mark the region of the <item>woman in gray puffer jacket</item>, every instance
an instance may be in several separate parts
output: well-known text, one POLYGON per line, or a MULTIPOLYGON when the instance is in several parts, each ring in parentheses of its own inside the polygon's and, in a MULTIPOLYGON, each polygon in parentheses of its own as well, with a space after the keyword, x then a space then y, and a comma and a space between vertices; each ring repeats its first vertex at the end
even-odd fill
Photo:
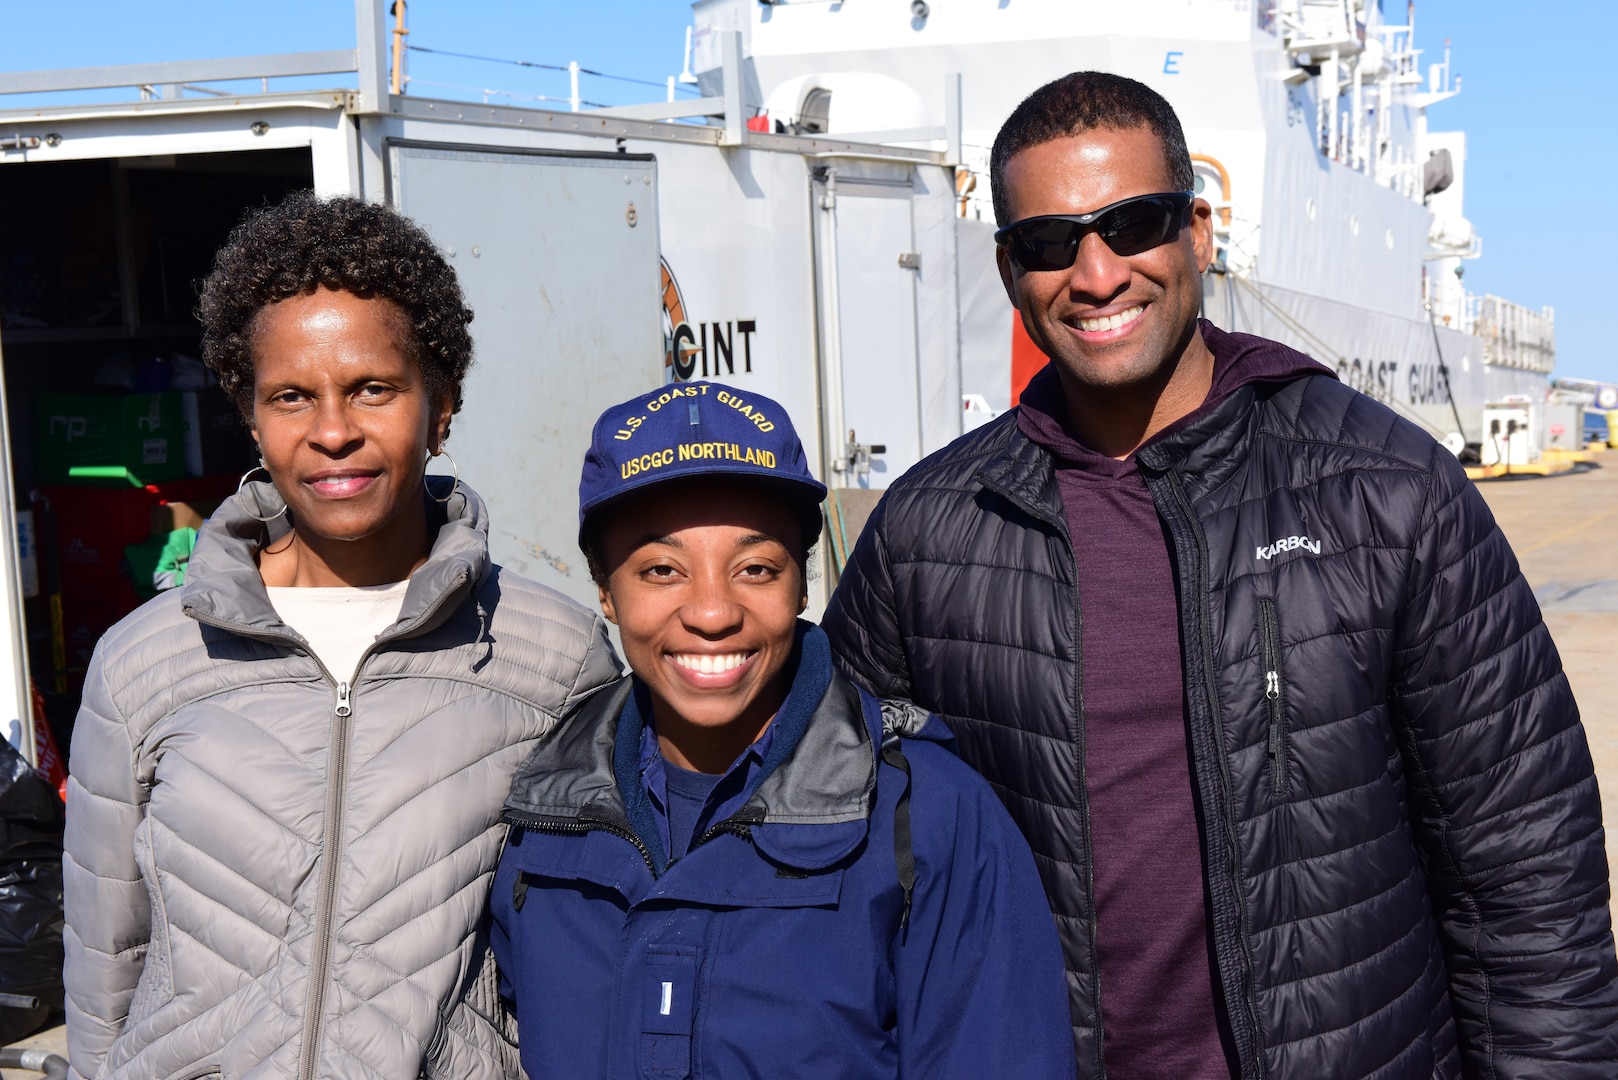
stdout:
POLYGON ((222 250, 203 291, 204 357, 247 416, 269 479, 246 481, 205 526, 183 587, 149 602, 106 634, 93 659, 72 746, 65 863, 68 1037, 73 1074, 88 1078, 507 1078, 521 1075, 485 947, 485 896, 504 838, 498 815, 514 769, 562 711, 619 671, 599 618, 550 591, 490 565, 483 503, 460 482, 425 475, 427 457, 441 452, 471 356, 470 319, 453 272, 418 228, 386 208, 303 193, 246 221, 222 250))

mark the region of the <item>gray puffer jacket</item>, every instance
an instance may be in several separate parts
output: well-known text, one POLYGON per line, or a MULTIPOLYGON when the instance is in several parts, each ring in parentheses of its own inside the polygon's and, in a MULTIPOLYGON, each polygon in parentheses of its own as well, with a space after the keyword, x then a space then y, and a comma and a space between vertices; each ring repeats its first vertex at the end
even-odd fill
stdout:
POLYGON ((204 1078, 505 1078, 521 1074, 485 945, 485 898, 505 836, 498 817, 514 770, 560 713, 620 672, 600 618, 555 593, 490 564, 484 507, 463 485, 449 501, 429 559, 411 578, 400 617, 368 652, 351 687, 335 682, 270 605, 253 557, 266 529, 246 511, 267 515, 281 505, 269 484, 255 484, 225 504, 204 529, 184 587, 147 604, 106 633, 92 663, 72 745, 65 860, 67 1035, 74 1075, 149 1080, 204 1078))

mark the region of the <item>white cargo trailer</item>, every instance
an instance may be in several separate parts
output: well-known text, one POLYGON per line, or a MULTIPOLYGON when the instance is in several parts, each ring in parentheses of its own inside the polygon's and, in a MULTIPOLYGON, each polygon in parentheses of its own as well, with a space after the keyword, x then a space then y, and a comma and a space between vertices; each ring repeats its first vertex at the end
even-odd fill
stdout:
MULTIPOLYGON (((573 113, 439 101, 389 93, 382 0, 356 0, 359 47, 353 51, 0 75, 0 93, 143 86, 150 101, 0 111, 0 344, 4 350, 5 468, 14 481, 0 489, 0 717, 28 755, 33 755, 29 679, 66 712, 95 634, 128 606, 63 602, 94 590, 91 573, 62 558, 62 538, 42 535, 39 596, 24 596, 15 524, 18 508, 52 520, 49 492, 77 500, 41 479, 61 462, 38 458, 40 401, 183 378, 198 350, 194 288, 240 214, 302 187, 392 204, 424 226, 456 267, 473 309, 477 359, 449 445, 463 478, 490 502, 495 559, 589 604, 595 595, 576 547, 576 478, 592 420, 606 406, 666 381, 713 377, 783 402, 820 474, 836 489, 875 489, 962 431, 955 172, 958 136, 939 151, 884 144, 879 133, 852 140, 749 130, 744 115, 739 34, 724 40, 723 92, 700 100, 573 113), (360 89, 220 96, 177 89, 208 81, 356 72, 360 89)), ((205 477, 111 490, 99 499, 133 505, 230 489, 253 455, 215 390, 191 391, 188 471, 205 477)), ((813 587, 813 615, 832 584, 840 536, 813 587)))

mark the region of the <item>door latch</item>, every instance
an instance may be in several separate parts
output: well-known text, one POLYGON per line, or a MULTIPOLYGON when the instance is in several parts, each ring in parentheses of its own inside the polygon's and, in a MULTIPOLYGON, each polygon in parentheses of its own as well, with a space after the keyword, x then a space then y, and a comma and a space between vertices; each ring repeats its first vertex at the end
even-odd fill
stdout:
POLYGON ((871 456, 881 456, 886 454, 886 444, 862 444, 858 442, 855 431, 851 428, 848 433, 844 457, 831 463, 834 472, 846 473, 854 477, 868 476, 871 471, 871 456))

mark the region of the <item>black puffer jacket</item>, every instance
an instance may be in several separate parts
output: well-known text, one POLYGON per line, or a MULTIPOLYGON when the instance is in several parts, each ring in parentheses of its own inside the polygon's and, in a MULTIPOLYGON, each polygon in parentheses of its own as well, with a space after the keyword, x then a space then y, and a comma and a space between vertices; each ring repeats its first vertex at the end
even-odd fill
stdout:
MULTIPOLYGON (((1219 979, 1243 1078, 1618 1077, 1618 989, 1600 806, 1586 739, 1555 649, 1507 542, 1451 454, 1385 407, 1323 375, 1241 387, 1191 424, 1145 446, 1137 456, 1173 544, 1193 759, 1219 979), (1266 696, 1268 670, 1279 672, 1279 695, 1266 696)), ((1079 621, 1074 561, 1051 459, 1006 416, 920 463, 889 490, 860 539, 824 622, 844 670, 879 696, 905 697, 946 717, 964 756, 991 780, 1033 846, 1063 939, 1082 1075, 1104 1076, 1089 874, 1079 621)), ((1231 336, 1222 348, 1275 348, 1273 343, 1231 336)))

